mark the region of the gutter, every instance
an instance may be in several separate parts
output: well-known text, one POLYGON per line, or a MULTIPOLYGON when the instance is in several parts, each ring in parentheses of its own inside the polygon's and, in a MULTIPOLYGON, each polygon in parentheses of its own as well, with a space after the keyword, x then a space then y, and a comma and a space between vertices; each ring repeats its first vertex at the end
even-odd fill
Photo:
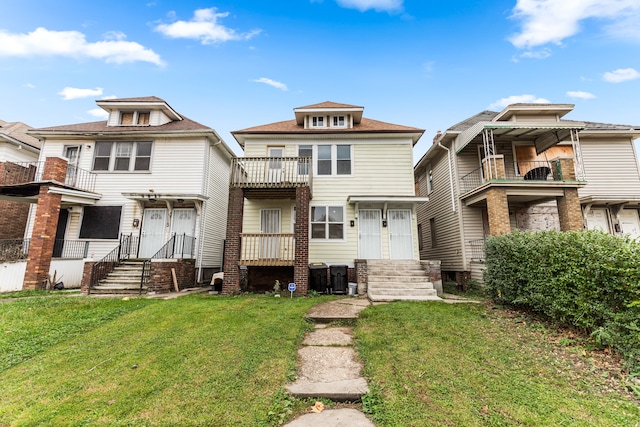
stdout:
POLYGON ((451 150, 443 145, 442 146, 441 139, 442 138, 438 138, 437 146, 447 151, 448 166, 449 174, 449 178, 451 198, 452 208, 452 212, 456 212, 455 196, 453 182, 452 165, 451 154, 451 150))

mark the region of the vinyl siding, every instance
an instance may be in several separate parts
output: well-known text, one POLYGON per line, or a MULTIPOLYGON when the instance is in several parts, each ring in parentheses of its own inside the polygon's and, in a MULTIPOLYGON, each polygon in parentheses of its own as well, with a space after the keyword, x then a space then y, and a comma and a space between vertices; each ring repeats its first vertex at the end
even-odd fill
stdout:
POLYGON ((628 139, 616 139, 600 140, 589 138, 581 138, 581 148, 587 184, 584 188, 579 189, 579 197, 592 196, 640 196, 640 175, 637 160, 633 149, 632 142, 628 139))
POLYGON ((15 145, 0 141, 0 162, 34 162, 38 160, 38 153, 35 153, 25 148, 18 150, 15 145))

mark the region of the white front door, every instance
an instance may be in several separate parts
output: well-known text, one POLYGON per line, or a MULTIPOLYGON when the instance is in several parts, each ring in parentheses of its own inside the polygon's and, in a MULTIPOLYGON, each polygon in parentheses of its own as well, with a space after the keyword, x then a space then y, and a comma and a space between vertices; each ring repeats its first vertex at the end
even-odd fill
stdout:
POLYGON ((389 209, 387 212, 388 220, 390 247, 390 259, 413 259, 413 239, 411 213, 411 209, 389 209))
POLYGON ((172 213, 172 232, 175 236, 175 244, 174 246, 176 257, 192 258, 192 253, 194 246, 195 229, 196 219, 196 212, 194 208, 175 208, 172 213))
POLYGON ((149 258, 156 254, 162 247, 164 243, 164 234, 167 210, 165 209, 154 208, 144 209, 142 225, 140 244, 139 252, 138 256, 141 258, 149 258))
POLYGON ((622 209, 619 214, 619 218, 622 232, 627 235, 634 239, 640 237, 640 220, 638 214, 638 210, 634 209, 622 209))
POLYGON ((261 218, 260 229, 261 233, 266 235, 260 238, 260 259, 278 259, 280 251, 280 220, 281 214, 280 209, 261 209, 261 218))
POLYGON ((587 228, 590 230, 600 230, 605 232, 610 233, 609 223, 606 209, 591 209, 586 216, 587 222, 587 228))
POLYGON ((381 240, 381 211, 378 209, 358 209, 358 224, 359 246, 359 257, 362 259, 382 259, 381 240))
POLYGON ((277 158, 268 160, 267 177, 267 183, 279 183, 282 181, 283 171, 283 164, 282 157, 284 157, 284 147, 268 147, 268 158, 277 158))

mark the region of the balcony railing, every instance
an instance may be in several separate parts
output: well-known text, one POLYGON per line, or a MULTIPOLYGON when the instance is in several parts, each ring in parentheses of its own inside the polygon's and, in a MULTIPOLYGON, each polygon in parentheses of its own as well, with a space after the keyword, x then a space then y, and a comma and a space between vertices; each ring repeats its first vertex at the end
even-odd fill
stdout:
MULTIPOLYGON (((554 175, 553 170, 559 166, 558 162, 554 161, 519 161, 517 162, 504 162, 504 169, 505 177, 499 179, 511 181, 560 181, 560 179, 556 179, 555 176, 561 176, 561 174, 554 175)), ((479 168, 460 178, 461 195, 479 187, 489 181, 484 177, 483 168, 479 168)), ((493 180, 498 179, 494 177, 493 180)))
POLYGON ((253 188, 287 188, 311 185, 312 173, 312 163, 310 157, 242 157, 238 158, 234 158, 231 167, 231 178, 230 183, 232 187, 253 188))
MULTIPOLYGON (((88 253, 89 241, 73 240, 69 240, 55 239, 52 256, 53 258, 76 259, 86 258, 88 253)), ((14 261, 27 259, 29 252, 29 248, 31 239, 5 239, 0 241, 0 261, 14 261)))
MULTIPOLYGON (((25 184, 43 181, 43 172, 45 162, 5 162, 0 167, 0 185, 4 186, 25 184)), ((64 184, 71 187, 86 191, 94 192, 95 187, 96 174, 82 169, 74 165, 68 165, 64 184)))
POLYGON ((54 258, 65 258, 69 259, 74 258, 78 259, 87 257, 89 245, 89 241, 71 240, 55 240, 54 244, 53 255, 54 258))
POLYGON ((294 234, 290 233, 259 233, 255 234, 243 233, 241 236, 241 247, 240 260, 239 264, 252 266, 289 266, 294 265, 295 257, 295 241, 294 234))
POLYGON ((22 260, 26 260, 28 256, 30 239, 2 239, 0 242, 0 262, 10 262, 22 260))

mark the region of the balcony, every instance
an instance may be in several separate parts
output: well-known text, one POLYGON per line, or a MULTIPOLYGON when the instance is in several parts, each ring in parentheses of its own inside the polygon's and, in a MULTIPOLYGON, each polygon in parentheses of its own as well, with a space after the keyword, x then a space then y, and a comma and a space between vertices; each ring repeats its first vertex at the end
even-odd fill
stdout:
POLYGON ((566 162, 567 159, 547 161, 530 161, 504 162, 501 158, 497 158, 495 164, 492 159, 485 162, 484 167, 477 169, 462 177, 460 181, 460 194, 466 194, 483 186, 488 183, 492 182, 516 184, 532 186, 539 186, 546 183, 550 184, 567 181, 575 181, 575 174, 572 161, 566 162))
POLYGON ((293 266, 295 262, 295 241, 294 234, 290 233, 256 233, 258 234, 243 233, 241 236, 241 245, 239 265, 254 266, 293 266))
MULTIPOLYGON (((0 164, 0 187, 4 187, 0 194, 11 196, 29 196, 40 187, 34 184, 43 182, 43 174, 45 162, 6 162, 0 164)), ((65 178, 63 185, 78 190, 89 192, 94 192, 96 177, 94 173, 81 169, 74 165, 68 165, 65 178)))
POLYGON ((310 157, 242 157, 233 159, 231 167, 231 175, 230 186, 248 189, 280 189, 285 188, 289 189, 304 186, 310 186, 312 178, 312 163, 310 157))

